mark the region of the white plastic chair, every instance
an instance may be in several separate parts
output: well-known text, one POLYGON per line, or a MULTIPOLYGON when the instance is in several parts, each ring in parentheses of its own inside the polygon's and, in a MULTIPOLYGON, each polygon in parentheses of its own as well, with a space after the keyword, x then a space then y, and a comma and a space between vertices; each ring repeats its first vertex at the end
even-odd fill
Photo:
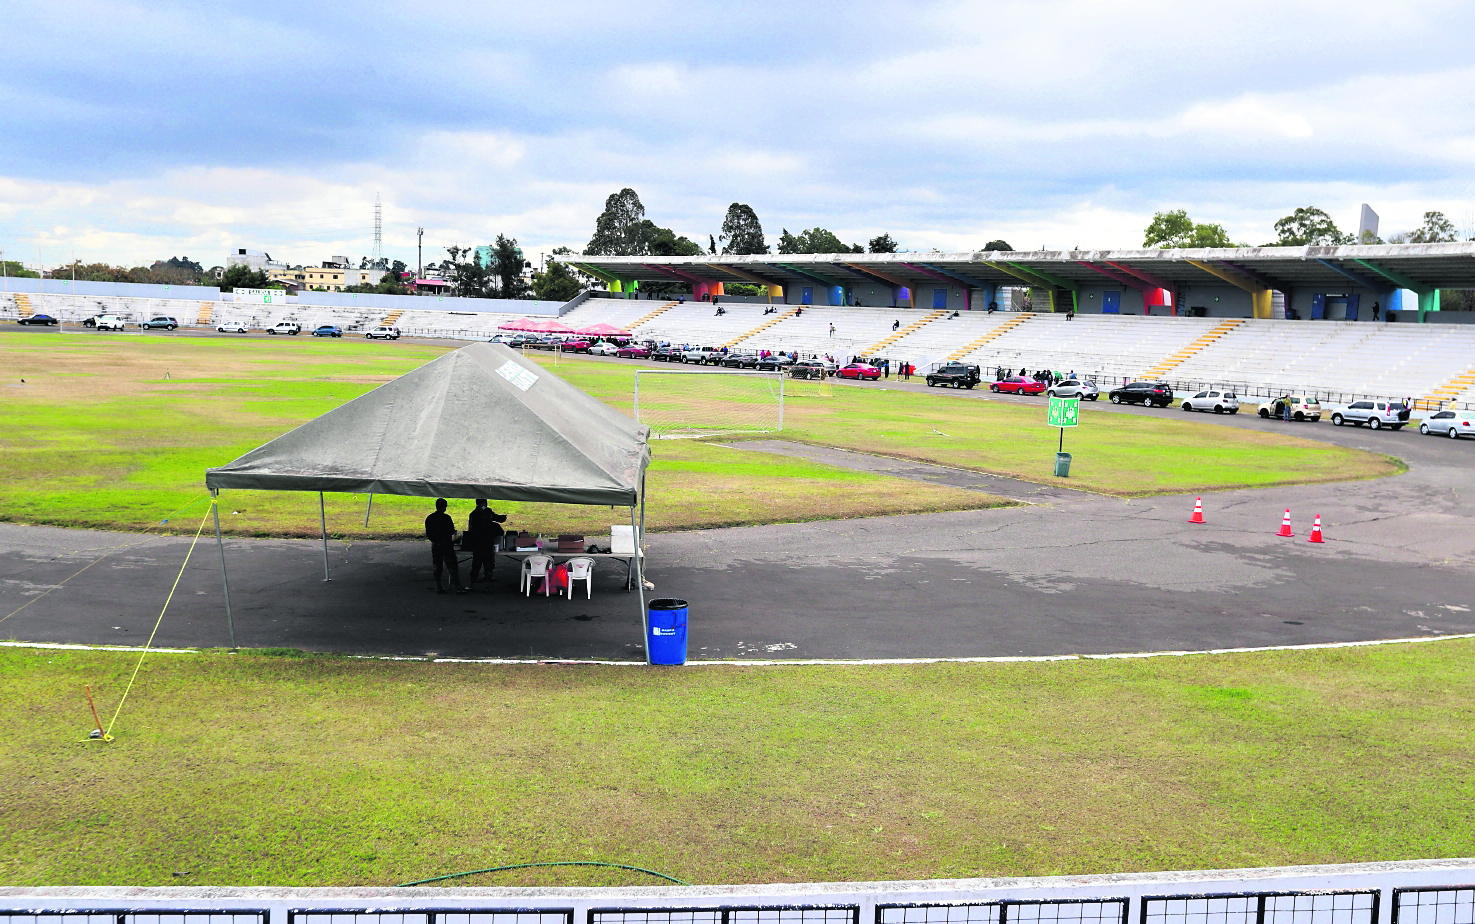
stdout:
POLYGON ((592 573, 595 562, 590 558, 580 557, 571 559, 566 562, 568 569, 568 578, 567 589, 568 599, 572 599, 575 581, 582 580, 586 581, 586 599, 592 599, 592 573))
POLYGON ((525 596, 530 596, 531 582, 533 578, 543 578, 545 596, 549 596, 549 570, 553 563, 553 559, 549 556, 543 555, 529 555, 523 561, 520 576, 520 589, 525 589, 525 596))

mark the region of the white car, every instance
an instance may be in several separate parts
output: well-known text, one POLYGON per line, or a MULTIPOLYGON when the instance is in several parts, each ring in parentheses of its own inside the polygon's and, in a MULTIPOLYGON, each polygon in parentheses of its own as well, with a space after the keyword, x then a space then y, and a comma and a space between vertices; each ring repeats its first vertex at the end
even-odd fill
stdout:
POLYGON ((247 325, 242 322, 236 321, 224 321, 215 329, 219 332, 231 332, 244 334, 249 332, 247 325))
POLYGON ((1426 435, 1444 435, 1452 439, 1457 439, 1464 436, 1475 436, 1475 411, 1461 410, 1443 410, 1429 415, 1419 426, 1419 433, 1426 435))
POLYGON ((1095 383, 1084 379, 1065 379, 1047 389, 1047 395, 1054 397, 1075 398, 1094 401, 1099 400, 1099 390, 1095 383))
POLYGON ((608 342, 600 342, 590 347, 589 351, 590 355, 613 356, 617 354, 620 348, 618 345, 608 342))
POLYGON ((100 331, 105 330, 115 330, 120 331, 125 330, 126 326, 125 322, 121 319, 115 316, 109 315, 101 315, 96 318, 95 323, 96 329, 100 331))
POLYGON ((269 328, 267 332, 271 334, 297 335, 301 329, 300 324, 290 321, 282 321, 269 328))
POLYGON ((1228 413, 1233 414, 1238 413, 1240 407, 1236 395, 1232 391, 1212 390, 1206 390, 1198 393, 1189 398, 1184 399, 1181 406, 1184 411, 1211 411, 1216 414, 1228 413))
POLYGON ((365 335, 367 339, 378 339, 397 340, 400 336, 400 332, 397 327, 381 325, 369 331, 365 335))

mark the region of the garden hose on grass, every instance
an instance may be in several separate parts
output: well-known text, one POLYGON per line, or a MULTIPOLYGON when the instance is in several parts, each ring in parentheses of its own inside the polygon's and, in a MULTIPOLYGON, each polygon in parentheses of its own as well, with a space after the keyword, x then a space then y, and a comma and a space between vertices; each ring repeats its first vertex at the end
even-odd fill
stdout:
POLYGON ((461 872, 399 884, 397 887, 410 887, 485 873, 529 868, 574 866, 611 868, 643 873, 680 885, 687 886, 692 884, 666 874, 652 870, 628 865, 596 861, 559 861, 557 862, 541 862, 514 864, 461 872))

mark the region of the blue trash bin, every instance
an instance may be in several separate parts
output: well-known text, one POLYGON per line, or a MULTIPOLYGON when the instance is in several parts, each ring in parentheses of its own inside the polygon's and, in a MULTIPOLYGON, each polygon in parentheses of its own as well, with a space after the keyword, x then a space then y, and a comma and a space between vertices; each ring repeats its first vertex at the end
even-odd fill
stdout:
POLYGON ((670 598, 653 599, 648 605, 649 649, 650 663, 657 665, 682 665, 686 662, 688 642, 688 604, 685 600, 670 598))

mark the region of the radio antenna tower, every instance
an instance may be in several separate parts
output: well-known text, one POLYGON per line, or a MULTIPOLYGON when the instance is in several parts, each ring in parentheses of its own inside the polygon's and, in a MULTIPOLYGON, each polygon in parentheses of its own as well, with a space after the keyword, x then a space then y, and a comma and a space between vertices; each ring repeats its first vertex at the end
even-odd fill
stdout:
POLYGON ((380 195, 376 193, 374 216, 374 236, 371 260, 371 267, 381 269, 385 267, 385 263, 382 250, 382 206, 380 195))

